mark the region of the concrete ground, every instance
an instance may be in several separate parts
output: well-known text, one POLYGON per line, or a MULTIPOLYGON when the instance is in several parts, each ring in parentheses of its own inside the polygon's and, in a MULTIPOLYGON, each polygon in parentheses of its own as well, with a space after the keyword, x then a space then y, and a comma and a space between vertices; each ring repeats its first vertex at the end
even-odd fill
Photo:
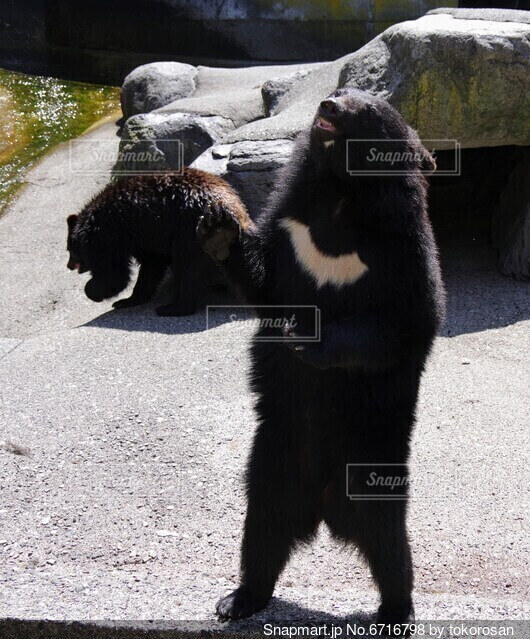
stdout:
MULTIPOLYGON (((71 175, 69 147, 59 148, 30 172, 27 186, 0 221, 0 486, 0 629, 5 637, 102 636, 98 620, 118 620, 118 627, 139 626, 139 620, 157 620, 143 628, 158 636, 183 636, 182 622, 196 620, 197 628, 228 635, 250 630, 261 631, 264 622, 370 620, 378 601, 367 570, 356 554, 335 544, 323 528, 313 545, 299 550, 284 572, 270 607, 248 622, 221 625, 213 615, 215 601, 237 583, 239 545, 245 506, 241 479, 254 427, 252 400, 246 382, 249 321, 230 322, 226 312, 217 311, 213 328, 207 331, 204 311, 188 318, 158 318, 151 307, 112 312, 110 303, 94 304, 83 295, 84 277, 66 270, 66 215, 77 210, 108 178, 112 158, 99 160, 95 176, 90 144, 73 149, 79 174, 71 175), (86 625, 63 627, 43 620, 80 620, 86 625)), ((499 276, 487 248, 443 253, 449 300, 448 319, 424 376, 413 447, 413 494, 410 525, 416 571, 416 615, 418 619, 528 619, 528 472, 529 286, 499 276)), ((118 142, 113 124, 91 131, 87 140, 103 140, 115 152, 118 142)))

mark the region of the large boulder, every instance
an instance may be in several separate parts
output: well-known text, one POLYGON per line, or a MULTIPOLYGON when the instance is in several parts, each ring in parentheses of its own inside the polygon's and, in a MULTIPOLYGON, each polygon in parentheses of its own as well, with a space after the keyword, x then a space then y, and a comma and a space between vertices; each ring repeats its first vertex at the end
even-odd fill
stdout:
POLYGON ((137 115, 128 119, 124 127, 114 174, 127 173, 133 171, 148 171, 180 169, 182 165, 189 166, 200 154, 218 141, 225 133, 233 128, 233 121, 218 115, 202 115, 191 113, 177 113, 164 114, 156 112, 137 115))
POLYGON ((121 101, 122 111, 125 118, 141 113, 146 113, 178 99, 191 95, 195 89, 195 79, 197 75, 197 69, 191 65, 174 62, 159 62, 143 65, 135 69, 125 78, 121 92, 121 101))
MULTIPOLYGON (((302 78, 321 66, 316 64, 229 69, 202 67, 195 69, 193 94, 167 102, 165 98, 155 105, 159 77, 156 72, 150 73, 146 67, 158 67, 157 63, 140 68, 143 77, 142 94, 151 95, 153 108, 127 119, 123 128, 119 159, 116 166, 116 173, 142 170, 179 169, 183 157, 186 165, 190 164, 204 151, 217 142, 230 131, 242 130, 244 135, 244 125, 267 117, 268 107, 262 95, 263 86, 269 78, 273 78, 277 88, 271 88, 271 103, 275 104, 302 78), (285 76, 287 82, 279 86, 285 76), (149 78, 153 78, 153 87, 149 83, 149 78)), ((122 95, 128 95, 127 91, 122 91, 122 95)))
MULTIPOLYGON (((341 70, 339 86, 356 87, 384 97, 397 108, 423 139, 457 140, 463 148, 517 144, 530 145, 530 26, 527 12, 454 10, 443 9, 429 14, 417 20, 394 25, 354 54, 341 70)), ((452 148, 450 142, 437 148, 452 148)))

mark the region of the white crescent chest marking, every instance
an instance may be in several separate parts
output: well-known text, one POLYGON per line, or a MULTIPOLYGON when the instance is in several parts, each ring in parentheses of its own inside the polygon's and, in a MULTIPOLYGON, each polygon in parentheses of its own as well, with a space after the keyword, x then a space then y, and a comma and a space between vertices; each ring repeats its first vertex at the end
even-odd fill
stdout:
POLYGON ((279 225, 288 232, 296 258, 301 267, 315 280, 318 288, 328 283, 339 287, 356 282, 368 269, 367 265, 363 263, 356 252, 332 256, 323 253, 314 243, 311 237, 310 230, 308 226, 291 218, 284 218, 279 221, 279 225))

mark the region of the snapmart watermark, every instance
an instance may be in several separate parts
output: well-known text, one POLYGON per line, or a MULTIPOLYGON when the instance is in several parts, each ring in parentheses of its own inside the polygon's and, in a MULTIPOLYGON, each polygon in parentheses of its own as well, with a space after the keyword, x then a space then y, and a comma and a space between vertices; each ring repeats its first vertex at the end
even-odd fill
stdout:
MULTIPOLYGON (((319 637, 332 639, 353 638, 361 639, 394 637, 398 639, 407 636, 430 639, 454 639, 504 637, 515 639, 528 639, 530 635, 530 621, 521 619, 485 620, 447 620, 419 621, 407 624, 383 624, 367 621, 362 622, 354 620, 349 621, 337 619, 334 623, 322 621, 296 618, 280 623, 267 622, 253 625, 247 630, 243 628, 236 632, 243 637, 286 637, 290 638, 319 637)), ((113 635, 121 630, 129 632, 132 625, 139 631, 168 633, 174 637, 179 632, 197 636, 209 636, 216 633, 211 620, 158 619, 142 620, 129 619, 111 620, 88 619, 77 628, 78 637, 94 637, 94 625, 102 632, 107 627, 113 635)), ((21 620, 20 633, 16 633, 18 620, 0 620, 0 637, 22 637, 26 622, 21 620)), ((65 622, 48 621, 42 637, 62 636, 65 622)))
MULTIPOLYGON (((392 500, 419 499, 453 501, 461 501, 471 494, 476 498, 488 501, 502 498, 514 504, 527 504, 527 488, 530 477, 528 466, 525 467, 522 461, 513 460, 513 465, 499 464, 493 466, 490 462, 477 458, 468 460, 463 466, 456 459, 449 480, 446 468, 432 463, 412 462, 408 464, 380 462, 376 463, 360 463, 354 462, 346 464, 346 497, 353 501, 374 500, 392 500)), ((451 460, 446 460, 447 465, 451 464, 451 460)))
POLYGON ((299 343, 310 342, 319 342, 321 337, 321 316, 320 309, 313 305, 260 305, 256 306, 240 305, 207 305, 206 310, 206 331, 222 324, 245 321, 246 331, 238 331, 238 336, 253 336, 253 340, 257 342, 278 342, 282 343, 293 342, 299 343))
POLYGON ((379 463, 349 463, 346 467, 346 493, 350 500, 400 500, 407 499, 411 482, 407 464, 379 463))
POLYGON ((471 637, 511 637, 515 639, 527 639, 530 628, 530 622, 523 620, 510 621, 500 620, 488 621, 422 621, 406 624, 387 624, 371 623, 363 624, 355 622, 331 624, 327 623, 306 625, 301 623, 281 624, 264 623, 262 632, 264 637, 323 637, 334 639, 345 637, 367 638, 374 637, 423 637, 431 639, 453 639, 471 637))
POLYGON ((184 146, 180 140, 173 139, 147 140, 131 140, 122 138, 118 148, 115 140, 98 140, 81 138, 69 141, 69 170, 72 175, 92 176, 97 175, 107 175, 111 168, 114 176, 176 174, 181 173, 185 166, 184 155, 184 146))
POLYGON ((428 151, 428 156, 421 147, 412 145, 409 140, 399 139, 357 139, 349 138, 346 145, 346 171, 351 176, 405 176, 410 174, 410 167, 415 166, 424 174, 430 174, 435 172, 436 176, 461 176, 461 145, 456 139, 428 139, 422 140, 423 147, 428 151), (436 160, 437 150, 442 150, 446 152, 444 156, 444 166, 435 167, 430 158, 436 160))

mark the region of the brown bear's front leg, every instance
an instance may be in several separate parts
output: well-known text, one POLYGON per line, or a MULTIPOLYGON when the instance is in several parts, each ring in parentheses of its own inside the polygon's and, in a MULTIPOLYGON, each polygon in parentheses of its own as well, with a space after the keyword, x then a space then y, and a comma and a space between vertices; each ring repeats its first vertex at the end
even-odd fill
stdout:
POLYGON ((149 301, 153 296, 168 266, 167 261, 157 257, 152 257, 141 260, 138 277, 132 293, 130 297, 113 302, 114 309, 121 309, 143 304, 149 301))

